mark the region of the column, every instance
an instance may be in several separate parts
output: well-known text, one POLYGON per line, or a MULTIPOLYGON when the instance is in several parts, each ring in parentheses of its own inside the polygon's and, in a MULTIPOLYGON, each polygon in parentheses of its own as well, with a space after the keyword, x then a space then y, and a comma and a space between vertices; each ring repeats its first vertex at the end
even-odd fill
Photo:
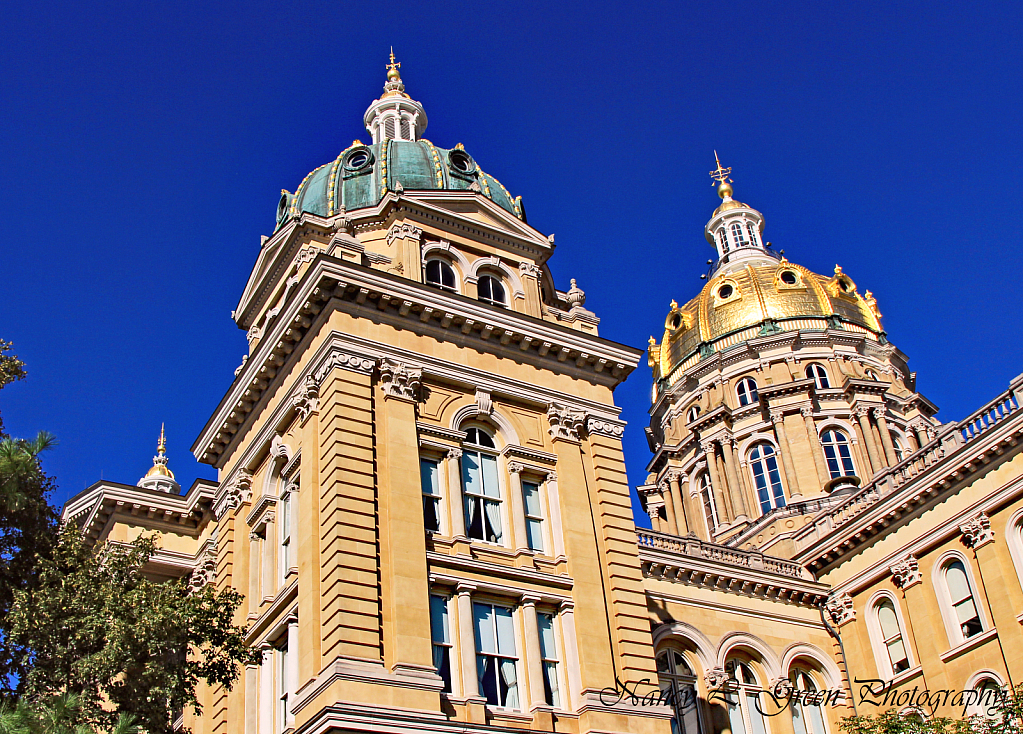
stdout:
POLYGON ((799 409, 804 419, 811 451, 819 480, 822 488, 830 479, 830 474, 828 470, 822 447, 820 443, 820 439, 813 416, 813 410, 812 406, 804 406, 799 409))
POLYGON ((877 425, 888 466, 895 466, 898 462, 891 436, 885 417, 885 409, 879 407, 873 409, 873 414, 877 425))
POLYGON ((447 496, 452 538, 466 539, 465 516, 462 493, 460 460, 462 455, 462 448, 452 448, 447 451, 445 458, 447 485, 447 496))
POLYGON ((528 551, 529 547, 525 519, 525 512, 520 473, 524 467, 519 463, 512 461, 507 463, 507 468, 509 479, 510 507, 512 517, 513 547, 520 551, 528 551))
POLYGON ((553 554, 555 558, 565 558, 564 537, 557 473, 552 471, 546 475, 546 490, 551 522, 551 533, 553 544, 553 554))
POLYGON ((256 665, 247 665, 245 671, 245 707, 244 734, 258 734, 259 718, 259 677, 260 667, 256 665))
POLYGON ((750 516, 736 471, 732 439, 729 437, 717 439, 721 447, 723 459, 725 474, 734 515, 734 520, 747 520, 750 516))
POLYGON ((540 706, 545 706, 542 666, 537 616, 535 604, 540 598, 528 595, 524 595, 521 600, 524 635, 522 655, 526 670, 526 677, 528 684, 528 699, 523 697, 524 710, 531 711, 540 706))
POLYGON ((582 690, 581 676, 579 670, 579 660, 578 647, 574 617, 574 603, 567 600, 562 602, 560 610, 565 654, 565 667, 567 674, 569 690, 563 698, 563 705, 572 711, 577 711, 579 706, 579 697, 582 690))
POLYGON ((258 734, 274 734, 274 684, 273 680, 274 666, 274 650, 269 644, 265 643, 259 648, 263 656, 259 671, 258 734))
POLYGON ((659 532, 669 532, 666 528, 662 528, 662 522, 659 513, 659 507, 653 503, 652 498, 648 496, 647 503, 647 513, 651 521, 651 526, 654 531, 659 532))
POLYGON ((273 598, 277 590, 277 576, 276 561, 277 539, 275 524, 275 513, 271 511, 265 514, 264 536, 262 543, 262 557, 261 561, 262 571, 262 582, 261 595, 263 599, 273 598))
POLYGON ((732 521, 733 516, 729 498, 718 471, 715 442, 707 440, 700 443, 706 457, 708 470, 710 476, 720 522, 724 524, 732 521))
MULTIPOLYGON (((379 536, 380 560, 379 565, 384 659, 385 665, 397 674, 436 681, 439 691, 441 681, 433 665, 430 617, 428 572, 424 539, 424 520, 416 412, 421 370, 385 360, 380 367, 380 388, 375 394, 383 398, 376 401, 376 415, 379 536)), ((405 703, 410 706, 438 706, 440 700, 434 695, 405 691, 405 703)))
POLYGON ((916 435, 918 446, 921 447, 925 446, 930 440, 923 422, 918 422, 913 425, 913 429, 916 435))
POLYGON ((459 665, 461 672, 461 691, 464 698, 481 699, 476 672, 476 662, 475 639, 473 626, 472 593, 476 589, 475 585, 467 583, 459 583, 456 590, 457 620, 458 636, 457 641, 459 653, 459 665))
POLYGON ((258 615, 258 608, 260 604, 261 595, 260 590, 260 562, 261 551, 260 544, 261 538, 256 532, 250 532, 249 537, 250 541, 249 548, 249 589, 247 601, 249 610, 249 615, 254 617, 258 615))
POLYGON ((288 618, 287 639, 288 651, 286 676, 287 680, 285 684, 288 695, 287 726, 293 729, 295 719, 293 711, 297 696, 298 684, 299 625, 297 615, 293 615, 288 618))
POLYGON ((682 535, 688 534, 690 525, 689 519, 683 492, 681 488, 681 481, 686 475, 679 470, 673 469, 668 472, 667 476, 671 498, 676 509, 676 516, 677 534, 682 535))
POLYGON ((872 474, 882 470, 883 465, 873 439, 873 436, 867 413, 868 408, 864 406, 859 406, 853 409, 853 414, 858 420, 858 425, 860 437, 866 447, 871 467, 872 474))
POLYGON ((781 410, 771 410, 770 419, 774 427, 776 439, 779 447, 779 457, 789 490, 790 500, 802 495, 792 462, 792 451, 784 423, 784 415, 781 410))
POLYGON ((674 503, 670 493, 668 482, 662 482, 656 486, 665 508, 667 519, 665 531, 677 535, 679 530, 677 518, 674 503))

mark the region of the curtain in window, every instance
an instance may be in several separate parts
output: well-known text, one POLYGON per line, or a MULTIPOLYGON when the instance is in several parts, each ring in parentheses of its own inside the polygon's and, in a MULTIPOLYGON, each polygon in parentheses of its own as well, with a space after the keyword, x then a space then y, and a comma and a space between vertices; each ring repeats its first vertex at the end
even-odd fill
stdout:
POLYGON ((946 581, 953 606, 964 638, 972 637, 982 631, 980 620, 973 598, 965 568, 960 561, 955 561, 946 568, 946 581))

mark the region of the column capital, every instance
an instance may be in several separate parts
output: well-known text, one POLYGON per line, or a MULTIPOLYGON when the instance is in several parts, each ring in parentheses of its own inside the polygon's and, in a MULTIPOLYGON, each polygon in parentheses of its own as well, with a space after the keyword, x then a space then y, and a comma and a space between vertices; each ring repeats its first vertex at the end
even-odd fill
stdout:
POLYGON ((585 415, 581 412, 562 407, 555 404, 549 404, 547 412, 547 417, 550 425, 549 432, 553 440, 564 440, 577 442, 581 441, 581 435, 585 422, 585 415))
POLYGON ((715 441, 710 439, 706 439, 699 442, 702 450, 705 454, 711 454, 714 450, 715 441))
POLYGON ((410 367, 401 362, 385 358, 380 362, 379 369, 380 377, 385 399, 394 398, 414 403, 418 402, 420 395, 422 372, 422 368, 410 367))
POLYGON ((869 407, 862 405, 856 405, 851 410, 851 415, 857 418, 862 418, 866 417, 869 411, 869 407))
POLYGON ((570 613, 574 612, 574 607, 575 605, 574 600, 568 599, 563 599, 559 606, 559 612, 570 613))
POLYGON ((524 470, 524 465, 518 462, 513 461, 508 463, 507 468, 509 473, 513 474, 517 474, 524 470))
POLYGON ((522 594, 519 601, 522 606, 528 606, 535 607, 535 605, 541 601, 541 597, 537 595, 525 593, 526 594, 522 594))
POLYGON ((558 475, 557 475, 556 471, 549 471, 546 475, 546 481, 552 483, 557 483, 558 479, 558 475))
POLYGON ((962 542, 967 546, 975 550, 988 544, 994 542, 994 532, 991 528, 990 519, 983 511, 965 523, 961 524, 959 528, 962 534, 962 542))
POLYGON ((919 568, 918 560, 912 555, 908 555, 894 564, 890 568, 895 585, 904 590, 922 582, 922 578, 919 568))
POLYGON ((687 474, 681 469, 677 468, 670 468, 665 475, 665 479, 670 482, 683 482, 688 478, 687 474))
POLYGON ((461 581, 456 584, 456 595, 460 596, 465 595, 470 595, 478 589, 477 584, 461 581))
POLYGON ((784 410, 779 408, 775 408, 770 410, 769 417, 772 424, 776 424, 784 420, 784 410))
POLYGON ((884 419, 886 412, 886 407, 872 407, 872 413, 875 419, 884 419))
POLYGON ((462 458, 463 452, 461 448, 454 447, 448 449, 445 456, 449 459, 454 459, 456 460, 462 458))
POLYGON ((852 597, 847 593, 836 594, 832 592, 825 601, 824 608, 831 618, 834 623, 841 626, 848 622, 855 620, 856 614, 852 597))
POLYGON ((812 418, 814 414, 814 409, 812 405, 804 405, 799 408, 801 415, 805 418, 812 418))
POLYGON ((297 389, 292 397, 291 401, 299 415, 300 422, 304 421, 310 415, 318 412, 318 407, 319 385, 313 375, 309 374, 297 389))

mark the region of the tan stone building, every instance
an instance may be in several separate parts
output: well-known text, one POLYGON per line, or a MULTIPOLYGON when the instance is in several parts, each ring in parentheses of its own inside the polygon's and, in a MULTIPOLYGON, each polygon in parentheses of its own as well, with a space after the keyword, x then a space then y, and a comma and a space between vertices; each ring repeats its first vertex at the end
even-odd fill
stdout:
MULTIPOLYGON (((357 141, 281 197, 275 233, 264 241, 233 318, 248 334, 250 351, 192 450, 219 473, 180 495, 161 440, 153 468, 136 486, 100 482, 68 502, 63 513, 95 541, 129 542, 143 532, 161 533, 152 574, 237 589, 246 596, 239 620, 266 655, 232 691, 203 690, 204 716, 185 712, 179 723, 195 732, 477 732, 519 729, 566 732, 837 734, 837 720, 864 706, 856 677, 933 690, 1023 683, 1023 495, 1018 442, 1022 380, 965 422, 941 424, 881 326, 877 303, 838 268, 826 278, 787 261, 763 243, 763 215, 733 199, 726 168, 715 170, 722 201, 704 232, 719 257, 701 294, 667 314, 662 340, 648 345, 655 380, 648 437, 653 454, 640 495, 654 530, 635 528, 621 444, 624 427, 612 393, 644 353, 604 339, 579 287, 558 290, 547 266, 554 242, 527 223, 524 206, 459 145, 443 150, 425 139, 426 113, 406 92, 393 57, 384 93, 365 113, 371 143, 357 141), (829 696, 826 706, 805 699, 809 689, 829 696)), ((892 696, 885 706, 919 707, 892 696)))

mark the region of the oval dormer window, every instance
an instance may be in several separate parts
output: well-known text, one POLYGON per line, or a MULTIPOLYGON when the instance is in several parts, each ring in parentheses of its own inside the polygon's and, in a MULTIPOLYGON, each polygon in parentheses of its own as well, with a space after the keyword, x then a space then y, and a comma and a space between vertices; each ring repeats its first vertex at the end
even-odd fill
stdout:
POLYGON ((717 296, 718 294, 719 299, 724 300, 728 299, 733 295, 734 291, 733 287, 729 284, 723 284, 718 290, 717 296))
POLYGON ((472 175, 476 170, 476 165, 469 155, 462 150, 458 149, 454 149, 449 152, 448 157, 450 167, 455 172, 465 175, 472 175))
POLYGON ((366 147, 358 147, 348 152, 343 161, 344 169, 349 172, 358 172, 367 169, 373 161, 373 157, 371 151, 366 147))
POLYGON ((785 270, 779 276, 782 283, 786 285, 792 286, 797 284, 798 280, 796 273, 790 270, 785 270))

